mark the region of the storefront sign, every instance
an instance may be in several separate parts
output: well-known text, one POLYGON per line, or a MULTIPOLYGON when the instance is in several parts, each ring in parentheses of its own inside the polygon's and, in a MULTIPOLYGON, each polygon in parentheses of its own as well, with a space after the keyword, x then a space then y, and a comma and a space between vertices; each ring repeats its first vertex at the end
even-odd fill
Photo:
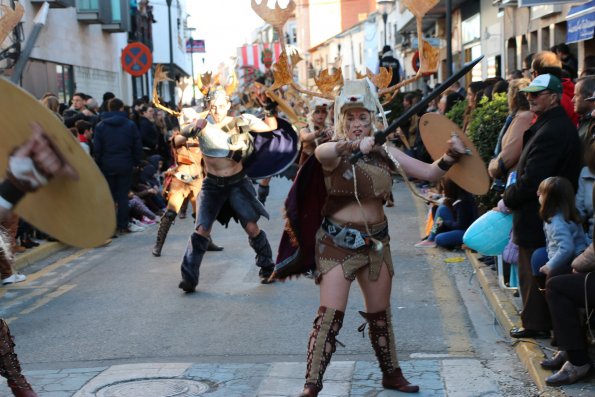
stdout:
POLYGON ((186 41, 186 53, 204 53, 206 52, 205 47, 205 41, 203 40, 193 39, 191 38, 186 41))
POLYGON ((567 22, 567 35, 566 44, 578 42, 591 39, 594 37, 595 23, 595 13, 591 13, 577 18, 569 19, 567 22))

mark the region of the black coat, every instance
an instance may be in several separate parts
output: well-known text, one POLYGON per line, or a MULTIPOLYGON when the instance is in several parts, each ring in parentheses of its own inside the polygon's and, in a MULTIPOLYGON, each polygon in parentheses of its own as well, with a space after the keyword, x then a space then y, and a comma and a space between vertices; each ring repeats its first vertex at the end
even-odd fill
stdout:
POLYGON ((513 211, 513 224, 514 242, 521 247, 532 248, 542 247, 546 245, 543 229, 543 222, 538 213, 540 207, 537 195, 537 188, 544 179, 551 176, 559 176, 567 178, 571 182, 576 192, 581 165, 580 146, 577 130, 562 107, 558 106, 543 113, 525 133, 523 139, 523 150, 516 169, 517 174, 515 183, 506 188, 503 199, 506 206, 513 211))
POLYGON ((159 133, 154 123, 147 118, 141 116, 139 119, 139 128, 141 136, 142 144, 143 148, 147 148, 152 151, 156 149, 158 144, 159 133))
POLYGON ((94 150, 94 155, 97 163, 102 171, 107 174, 114 173, 124 173, 131 172, 134 166, 139 165, 142 155, 142 150, 140 134, 135 123, 128 118, 125 112, 117 112, 106 112, 101 115, 101 121, 95 129, 93 138, 94 150))

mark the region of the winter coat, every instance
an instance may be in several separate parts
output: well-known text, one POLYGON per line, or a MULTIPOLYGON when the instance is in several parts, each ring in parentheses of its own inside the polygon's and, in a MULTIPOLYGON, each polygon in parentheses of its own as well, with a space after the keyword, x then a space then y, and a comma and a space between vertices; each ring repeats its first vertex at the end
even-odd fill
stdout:
POLYGON ((536 248, 545 246, 545 237, 541 220, 538 213, 540 207, 537 195, 537 188, 544 179, 551 176, 557 176, 566 177, 576 190, 581 166, 580 161, 580 144, 576 128, 560 105, 541 114, 536 121, 525 133, 523 137, 523 150, 517 166, 516 183, 512 184, 506 188, 503 199, 505 204, 513 213, 513 226, 514 242, 521 247, 536 248))
POLYGON ((158 144, 159 133, 154 123, 147 118, 141 116, 139 120, 139 127, 142 143, 143 148, 146 148, 152 151, 156 149, 158 144))
POLYGON ((139 165, 142 155, 142 150, 140 134, 134 122, 129 120, 125 112, 116 111, 103 113, 101 117, 102 121, 96 126, 93 139, 95 159, 100 169, 105 173, 123 173, 132 172, 133 167, 139 165))
POLYGON ((574 221, 566 221, 561 213, 558 213, 542 225, 546 236, 548 260, 547 265, 550 270, 558 269, 571 263, 571 261, 585 250, 588 244, 586 237, 581 225, 577 225, 574 221))

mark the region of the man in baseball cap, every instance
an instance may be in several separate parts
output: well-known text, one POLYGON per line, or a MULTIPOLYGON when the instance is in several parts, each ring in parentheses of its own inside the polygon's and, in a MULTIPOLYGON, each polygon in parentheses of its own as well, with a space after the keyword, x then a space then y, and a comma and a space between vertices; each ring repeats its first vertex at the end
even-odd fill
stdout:
POLYGON ((563 90, 561 80, 555 76, 551 74, 543 74, 536 77, 530 84, 530 85, 520 90, 521 91, 529 93, 534 93, 541 92, 545 90, 551 91, 555 93, 562 94, 563 90))
POLYGON ((521 313, 522 327, 510 329, 510 335, 514 338, 525 338, 548 337, 552 328, 549 308, 538 280, 533 277, 531 270, 531 258, 534 251, 539 247, 546 245, 542 219, 539 215, 540 206, 537 194, 537 188, 541 181, 551 176, 561 176, 567 178, 576 190, 581 164, 580 143, 576 127, 560 104, 563 90, 561 80, 550 73, 536 76, 530 85, 520 90, 526 93, 531 110, 537 117, 534 123, 524 134, 523 139, 525 143, 516 170, 516 182, 505 189, 502 202, 512 211, 514 241, 519 247, 518 269, 519 273, 519 285, 523 302, 523 309, 521 313))

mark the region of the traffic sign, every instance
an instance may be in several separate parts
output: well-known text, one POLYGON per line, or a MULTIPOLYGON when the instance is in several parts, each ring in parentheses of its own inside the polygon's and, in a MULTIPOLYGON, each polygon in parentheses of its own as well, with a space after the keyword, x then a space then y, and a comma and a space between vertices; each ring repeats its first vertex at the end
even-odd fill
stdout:
POLYGON ((132 42, 125 47, 122 52, 121 59, 122 68, 131 75, 137 77, 144 75, 152 66, 152 54, 150 48, 139 42, 132 42))

